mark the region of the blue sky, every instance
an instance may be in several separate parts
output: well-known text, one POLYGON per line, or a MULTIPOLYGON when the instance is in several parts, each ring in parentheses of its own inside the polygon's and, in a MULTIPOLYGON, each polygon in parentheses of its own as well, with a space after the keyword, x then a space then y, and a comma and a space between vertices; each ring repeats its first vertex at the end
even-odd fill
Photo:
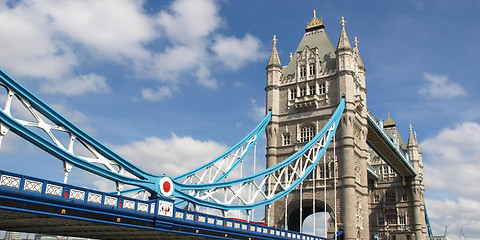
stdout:
MULTIPOLYGON (((278 38, 277 48, 283 65, 287 65, 289 53, 294 52, 315 9, 318 17, 322 17, 326 31, 335 46, 339 38, 341 16, 345 16, 347 35, 352 42, 355 36, 359 41, 359 50, 366 69, 368 108, 379 118, 385 119, 390 112, 405 140, 410 122, 417 133, 423 155, 427 205, 435 233, 440 235, 447 224, 449 238, 458 238, 461 228, 468 239, 480 239, 480 111, 477 93, 480 89, 478 70, 480 22, 477 16, 480 6, 479 1, 254 1, 175 0, 171 1, 94 1, 32 1, 8 1, 0 3, 0 68, 80 127, 133 162, 152 173, 176 175, 213 157, 238 141, 256 125, 264 113, 265 67, 271 50, 273 34, 278 38), (178 161, 186 163, 179 168, 178 161)), ((63 177, 61 163, 9 133, 5 138, 0 153, 1 169, 61 181, 63 177)), ((86 185, 87 178, 95 186, 105 188, 100 180, 73 169, 71 184, 86 185)))

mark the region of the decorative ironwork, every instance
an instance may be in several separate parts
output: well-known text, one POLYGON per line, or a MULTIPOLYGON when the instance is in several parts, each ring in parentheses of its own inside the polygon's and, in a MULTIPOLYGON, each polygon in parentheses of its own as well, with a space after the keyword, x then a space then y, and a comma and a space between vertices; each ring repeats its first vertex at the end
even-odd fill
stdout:
POLYGON ((15 177, 14 176, 2 175, 0 181, 0 186, 4 186, 14 188, 19 189, 21 180, 21 178, 15 177))
POLYGON ((135 201, 128 200, 124 200, 123 203, 123 208, 134 210, 135 208, 135 201))
POLYGON ((140 203, 139 201, 138 205, 137 210, 143 212, 148 212, 148 204, 144 203, 140 203))
POLYGON ((87 202, 95 203, 100 204, 101 204, 102 199, 102 195, 100 194, 95 193, 91 192, 89 192, 88 195, 87 202))
POLYGON ((43 185, 43 183, 41 182, 31 180, 27 179, 26 178, 24 186, 24 190, 30 191, 33 192, 41 193, 43 185))
POLYGON ((63 187, 61 186, 51 184, 47 184, 46 188, 45 193, 49 195, 58 196, 60 197, 62 194, 63 187))
MULTIPOLYGON (((74 189, 71 189, 70 192, 70 199, 72 199, 84 201, 85 199, 85 191, 78 190, 74 189)), ((89 193, 89 197, 90 199, 90 195, 89 193)))
POLYGON ((117 204, 118 198, 109 196, 105 196, 104 204, 110 206, 115 206, 113 207, 117 206, 117 204))

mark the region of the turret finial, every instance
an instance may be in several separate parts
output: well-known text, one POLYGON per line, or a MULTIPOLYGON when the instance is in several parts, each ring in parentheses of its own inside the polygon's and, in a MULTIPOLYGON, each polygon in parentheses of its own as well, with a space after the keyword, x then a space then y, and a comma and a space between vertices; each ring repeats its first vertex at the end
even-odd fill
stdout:
POLYGON ((342 19, 340 23, 342 26, 343 27, 345 27, 345 23, 348 21, 345 21, 344 17, 342 15, 342 19))
POLYGON ((355 41, 354 42, 355 48, 359 48, 358 47, 359 40, 358 42, 357 37, 355 37, 355 41))
POLYGON ((293 57, 292 52, 290 52, 289 59, 290 61, 293 57))
POLYGON ((275 36, 274 34, 273 39, 272 41, 274 46, 276 46, 276 42, 279 40, 276 38, 276 34, 275 36))

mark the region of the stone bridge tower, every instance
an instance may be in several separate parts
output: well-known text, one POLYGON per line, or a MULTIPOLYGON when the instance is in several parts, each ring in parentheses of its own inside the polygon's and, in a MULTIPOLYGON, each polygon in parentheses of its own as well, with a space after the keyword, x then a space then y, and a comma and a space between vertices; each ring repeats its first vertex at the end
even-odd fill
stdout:
POLYGON ((338 229, 344 230, 344 239, 369 239, 369 195, 367 173, 368 148, 366 142, 367 130, 365 68, 360 57, 356 40, 353 49, 348 39, 343 17, 341 23, 341 32, 336 49, 326 33, 322 20, 317 18, 314 12, 314 17, 308 24, 304 35, 295 52, 290 55, 290 61, 287 66, 282 66, 276 49, 277 40, 274 35, 273 47, 267 67, 266 105, 267 111, 272 110, 272 120, 267 129, 267 168, 285 159, 314 137, 326 123, 334 112, 342 97, 346 99, 346 107, 335 137, 336 150, 333 149, 333 140, 325 156, 325 164, 321 163, 301 186, 286 197, 269 206, 266 211, 266 218, 270 225, 283 228, 287 225, 288 229, 300 231, 303 219, 316 212, 328 212, 330 216, 328 232, 331 238, 335 231, 333 217, 337 216, 338 229), (337 185, 336 204, 334 189, 335 183, 337 185), (327 197, 325 209, 324 193, 327 197), (335 205, 337 210, 335 215, 335 205))

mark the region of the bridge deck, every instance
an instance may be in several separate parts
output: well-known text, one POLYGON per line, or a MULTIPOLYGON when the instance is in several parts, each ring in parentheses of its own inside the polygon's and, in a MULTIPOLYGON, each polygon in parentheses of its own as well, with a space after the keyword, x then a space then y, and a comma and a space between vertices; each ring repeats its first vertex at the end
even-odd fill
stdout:
POLYGON ((138 200, 64 184, 57 183, 46 180, 0 171, 0 229, 12 231, 83 237, 98 239, 247 239, 292 239, 319 240, 323 238, 275 228, 228 218, 180 209, 173 206, 173 199, 159 198, 147 201, 138 200))
POLYGON ((370 147, 380 156, 398 173, 403 177, 407 177, 416 176, 417 173, 413 167, 412 163, 408 160, 405 156, 392 142, 387 134, 380 126, 380 125, 373 115, 369 112, 367 117, 368 125, 368 129, 367 142, 370 147))

